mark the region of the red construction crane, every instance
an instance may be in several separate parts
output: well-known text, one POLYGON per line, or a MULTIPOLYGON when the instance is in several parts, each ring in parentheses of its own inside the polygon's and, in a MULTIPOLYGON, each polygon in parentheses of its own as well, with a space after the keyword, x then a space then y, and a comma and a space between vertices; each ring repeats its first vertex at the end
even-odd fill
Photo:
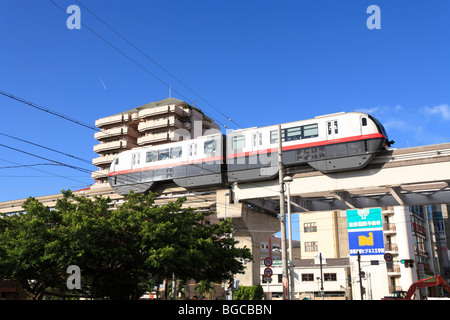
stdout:
POLYGON ((432 276, 428 278, 422 279, 417 281, 412 284, 406 293, 407 294, 403 297, 385 297, 380 300, 413 300, 417 290, 422 288, 435 286, 439 286, 443 287, 446 292, 450 294, 450 287, 441 276, 437 275, 436 276, 432 276))

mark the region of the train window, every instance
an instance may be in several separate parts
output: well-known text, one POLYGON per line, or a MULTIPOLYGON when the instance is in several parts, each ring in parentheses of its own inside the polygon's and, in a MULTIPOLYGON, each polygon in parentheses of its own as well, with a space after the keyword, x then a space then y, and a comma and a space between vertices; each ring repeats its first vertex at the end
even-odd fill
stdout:
MULTIPOLYGON (((298 127, 294 127, 285 129, 286 133, 286 141, 289 141, 298 140, 302 138, 301 133, 301 128, 300 126, 298 127)), ((285 140, 284 138, 283 141, 285 140)))
POLYGON ((140 154, 138 153, 134 153, 136 154, 132 154, 132 159, 133 165, 140 164, 140 154))
POLYGON ((190 144, 189 147, 189 156, 196 156, 197 154, 197 144, 190 144))
POLYGON ((159 160, 164 160, 169 159, 169 149, 161 149, 163 150, 159 150, 158 155, 158 160, 161 161, 159 160))
POLYGON ((362 126, 367 126, 367 118, 363 117, 362 120, 362 126))
POLYGON ((312 124, 310 125, 306 125, 302 127, 303 131, 303 138, 310 138, 317 137, 318 135, 318 124, 312 124))
POLYGON ((245 137, 241 135, 242 136, 234 136, 232 139, 232 149, 237 150, 237 149, 241 149, 245 148, 245 137))
POLYGON ((258 146, 262 145, 262 133, 257 133, 253 134, 253 146, 258 146))
POLYGON ((156 151, 148 151, 146 154, 146 162, 152 162, 157 161, 158 157, 158 152, 156 151))
POLYGON ((182 155, 182 148, 181 146, 179 147, 175 147, 170 149, 170 158, 172 159, 176 158, 180 158, 182 155))
MULTIPOLYGON (((278 142, 278 131, 276 130, 274 130, 270 132, 270 143, 273 144, 278 142)), ((286 141, 285 140, 285 129, 281 129, 282 142, 286 141)))
POLYGON ((338 121, 334 121, 334 129, 336 135, 338 132, 338 121))
POLYGON ((328 131, 328 135, 331 135, 332 131, 331 124, 331 122, 329 122, 327 123, 328 131))
POLYGON ((205 141, 204 146, 204 152, 205 154, 214 155, 216 152, 216 141, 214 140, 210 140, 212 141, 205 141))

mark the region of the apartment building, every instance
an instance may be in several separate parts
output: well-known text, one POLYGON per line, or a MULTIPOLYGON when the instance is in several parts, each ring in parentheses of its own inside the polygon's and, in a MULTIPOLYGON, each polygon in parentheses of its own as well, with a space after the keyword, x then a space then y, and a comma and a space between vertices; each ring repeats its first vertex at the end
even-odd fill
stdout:
POLYGON ((169 98, 153 102, 110 116, 99 119, 95 121, 95 125, 102 130, 94 134, 95 139, 100 142, 92 148, 99 155, 91 161, 99 170, 92 172, 91 177, 95 180, 95 184, 91 188, 93 189, 108 186, 108 171, 111 163, 117 154, 125 150, 141 147, 166 143, 174 141, 178 141, 187 137, 192 138, 203 135, 207 130, 211 129, 220 130, 220 127, 200 110, 187 104, 183 101, 173 98, 169 98))

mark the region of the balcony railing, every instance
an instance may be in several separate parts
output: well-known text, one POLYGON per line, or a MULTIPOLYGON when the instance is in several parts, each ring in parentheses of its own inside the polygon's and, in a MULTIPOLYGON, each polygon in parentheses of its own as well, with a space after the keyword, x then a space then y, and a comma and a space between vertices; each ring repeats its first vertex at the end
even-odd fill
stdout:
POLYGON ((387 267, 387 271, 390 273, 400 273, 400 266, 398 265, 392 265, 387 267))
POLYGON ((181 128, 182 126, 182 122, 178 119, 174 117, 169 117, 169 118, 153 120, 149 120, 145 122, 141 122, 138 126, 138 130, 141 132, 150 131, 148 130, 158 129, 166 127, 172 127, 181 128))
POLYGON ((117 155, 110 155, 108 156, 103 156, 95 158, 92 160, 92 164, 96 166, 103 165, 107 164, 112 162, 116 156, 117 155))
POLYGON ((120 115, 116 115, 99 119, 95 121, 95 125, 100 128, 106 126, 113 124, 115 124, 128 121, 129 119, 129 114, 118 114, 120 115))
POLYGON ((97 153, 107 151, 115 150, 120 149, 131 148, 135 146, 134 144, 126 140, 116 140, 118 141, 114 141, 105 143, 101 143, 93 147, 93 151, 97 153))
POLYGON ((151 144, 165 141, 169 142, 170 140, 174 138, 174 136, 173 132, 166 132, 162 133, 148 134, 137 139, 137 143, 140 145, 151 144))
POLYGON ((391 251, 398 252, 398 245, 394 243, 386 243, 385 246, 385 250, 387 251, 391 251))
POLYGON ((396 227, 395 223, 386 223, 384 224, 383 225, 383 230, 386 231, 396 231, 396 227))
POLYGON ((152 108, 144 109, 139 111, 139 117, 141 118, 145 118, 163 114, 174 113, 181 115, 179 116, 183 116, 185 115, 185 111, 180 107, 173 105, 168 105, 166 106, 161 106, 152 108))

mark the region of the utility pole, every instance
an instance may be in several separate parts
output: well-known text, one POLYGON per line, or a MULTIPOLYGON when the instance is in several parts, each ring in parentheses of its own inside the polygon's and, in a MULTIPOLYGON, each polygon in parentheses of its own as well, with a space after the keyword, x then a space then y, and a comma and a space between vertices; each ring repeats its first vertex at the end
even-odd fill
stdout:
MULTIPOLYGON (((226 221, 227 217, 226 213, 227 207, 227 196, 231 195, 228 193, 224 193, 224 221, 226 221)), ((226 284, 226 280, 224 280, 223 283, 224 296, 224 300, 227 300, 227 293, 226 284)), ((226 233, 224 236, 226 237, 226 233)), ((235 283, 233 283, 232 288, 234 284, 235 283)))
POLYGON ((323 277, 322 260, 322 253, 319 253, 320 264, 321 284, 321 288, 320 286, 322 300, 324 300, 324 292, 323 281, 323 277))
POLYGON ((283 299, 285 300, 289 299, 288 271, 287 260, 286 235, 285 205, 284 186, 284 170, 282 158, 282 142, 281 125, 278 125, 278 157, 279 177, 280 199, 280 215, 281 237, 282 261, 283 294, 283 299))
POLYGON ((286 187, 287 193, 288 222, 289 246, 289 270, 290 292, 290 299, 293 300, 295 299, 294 275, 293 256, 292 232, 291 206, 290 191, 290 184, 293 180, 291 176, 285 176, 284 178, 284 182, 286 187))
POLYGON ((363 292, 362 279, 361 262, 361 258, 359 250, 357 256, 358 261, 358 265, 360 288, 360 295, 362 301, 363 299, 363 292))

